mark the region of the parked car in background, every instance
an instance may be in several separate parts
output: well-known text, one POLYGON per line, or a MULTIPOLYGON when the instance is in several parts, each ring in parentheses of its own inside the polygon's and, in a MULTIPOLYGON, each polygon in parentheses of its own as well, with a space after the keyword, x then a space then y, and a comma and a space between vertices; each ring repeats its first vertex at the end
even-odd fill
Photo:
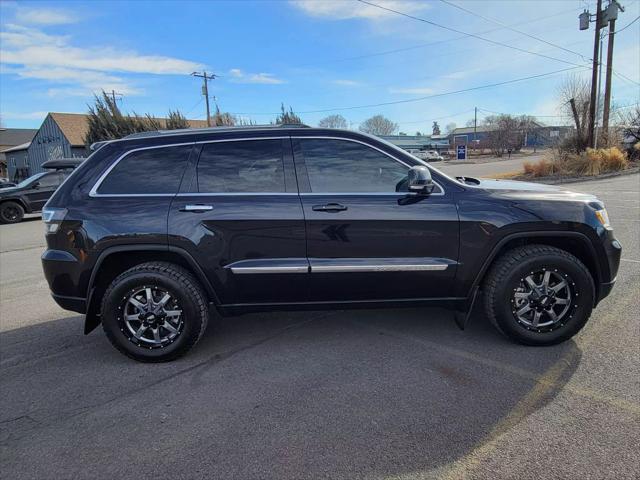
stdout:
POLYGON ((1 178, 3 179, 0 179, 0 189, 12 187, 16 186, 17 185, 13 182, 11 182, 7 179, 5 178, 1 178))
POLYGON ((437 151, 431 150, 433 151, 426 151, 421 159, 428 161, 443 161, 444 159, 437 151))
POLYGON ((21 222, 25 214, 40 212, 45 204, 74 168, 80 164, 83 159, 73 159, 61 159, 45 162, 42 166, 50 171, 38 173, 26 179, 14 186, 0 189, 0 223, 6 224, 21 222))
POLYGON ((61 307, 85 314, 85 334, 101 324, 111 343, 124 354, 143 362, 171 361, 190 350, 202 336, 211 312, 227 315, 259 310, 435 305, 455 307, 457 323, 463 328, 477 297, 484 299, 485 313, 499 331, 515 341, 530 345, 553 345, 571 338, 585 325, 593 309, 614 287, 622 249, 614 235, 603 203, 594 196, 539 184, 448 176, 397 147, 378 138, 351 131, 284 126, 251 126, 137 134, 104 144, 57 190, 43 211, 47 248, 42 257, 44 272, 54 298, 61 307))

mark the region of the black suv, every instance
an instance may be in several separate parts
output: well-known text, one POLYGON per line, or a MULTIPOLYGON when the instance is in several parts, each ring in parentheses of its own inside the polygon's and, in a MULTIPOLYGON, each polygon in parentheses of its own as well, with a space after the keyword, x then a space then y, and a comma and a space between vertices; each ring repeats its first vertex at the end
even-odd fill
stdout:
POLYGON ((18 223, 23 220, 25 213, 35 213, 40 212, 45 204, 57 189, 69 175, 73 169, 79 165, 83 159, 75 158, 52 160, 43 163, 42 167, 51 171, 38 173, 28 178, 16 185, 0 188, 0 223, 6 224, 13 223, 18 223))
POLYGON ((42 257, 45 274, 56 302, 63 308, 86 314, 85 334, 101 323, 112 344, 127 356, 144 361, 169 361, 190 350, 203 334, 210 314, 230 315, 255 310, 434 305, 451 305, 459 324, 463 327, 480 289, 487 316, 504 335, 527 345, 551 345, 569 339, 585 325, 595 305, 612 291, 622 249, 611 230, 604 205, 594 197, 545 185, 467 178, 451 178, 383 140, 351 131, 284 126, 260 127, 253 126, 139 134, 101 145, 54 194, 43 211, 48 248, 42 257))

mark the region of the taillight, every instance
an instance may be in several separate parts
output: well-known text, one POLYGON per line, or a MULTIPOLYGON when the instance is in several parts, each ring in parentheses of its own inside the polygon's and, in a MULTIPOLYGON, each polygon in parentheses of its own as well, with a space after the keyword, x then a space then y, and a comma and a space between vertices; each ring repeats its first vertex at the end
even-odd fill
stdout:
POLYGON ((67 213, 67 209, 63 208, 45 207, 42 212, 42 218, 45 225, 45 234, 52 234, 56 233, 61 223, 64 219, 67 213))

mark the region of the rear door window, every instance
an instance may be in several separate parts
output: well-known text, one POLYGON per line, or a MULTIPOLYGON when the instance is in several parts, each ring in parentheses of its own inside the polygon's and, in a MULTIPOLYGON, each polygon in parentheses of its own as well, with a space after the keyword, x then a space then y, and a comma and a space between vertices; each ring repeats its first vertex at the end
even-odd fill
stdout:
POLYGON ((198 191, 202 193, 280 193, 285 192, 285 181, 282 139, 266 139, 264 140, 248 140, 207 143, 203 147, 197 167, 198 191))
POLYGON ((190 144, 185 146, 163 147, 134 151, 130 153, 121 160, 117 164, 109 173, 97 190, 97 194, 177 194, 187 163, 188 157, 192 147, 190 144))

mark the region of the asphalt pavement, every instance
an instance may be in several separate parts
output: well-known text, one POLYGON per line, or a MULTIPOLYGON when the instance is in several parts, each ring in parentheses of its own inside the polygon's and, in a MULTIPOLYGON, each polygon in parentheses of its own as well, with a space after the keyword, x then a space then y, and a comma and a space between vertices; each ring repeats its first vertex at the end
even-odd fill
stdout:
POLYGON ((50 298, 40 268, 43 228, 39 219, 0 228, 0 478, 6 479, 318 479, 422 479, 443 478, 538 479, 542 478, 623 479, 639 478, 640 424, 640 174, 569 185, 570 189, 597 194, 607 204, 613 227, 624 248, 618 283, 609 297, 602 302, 583 331, 570 341, 554 347, 538 348, 514 345, 494 331, 478 308, 465 332, 458 331, 450 312, 438 309, 402 309, 252 314, 215 321, 197 347, 186 357, 170 364, 138 364, 113 350, 100 329, 84 337, 81 316, 59 309, 50 298))

